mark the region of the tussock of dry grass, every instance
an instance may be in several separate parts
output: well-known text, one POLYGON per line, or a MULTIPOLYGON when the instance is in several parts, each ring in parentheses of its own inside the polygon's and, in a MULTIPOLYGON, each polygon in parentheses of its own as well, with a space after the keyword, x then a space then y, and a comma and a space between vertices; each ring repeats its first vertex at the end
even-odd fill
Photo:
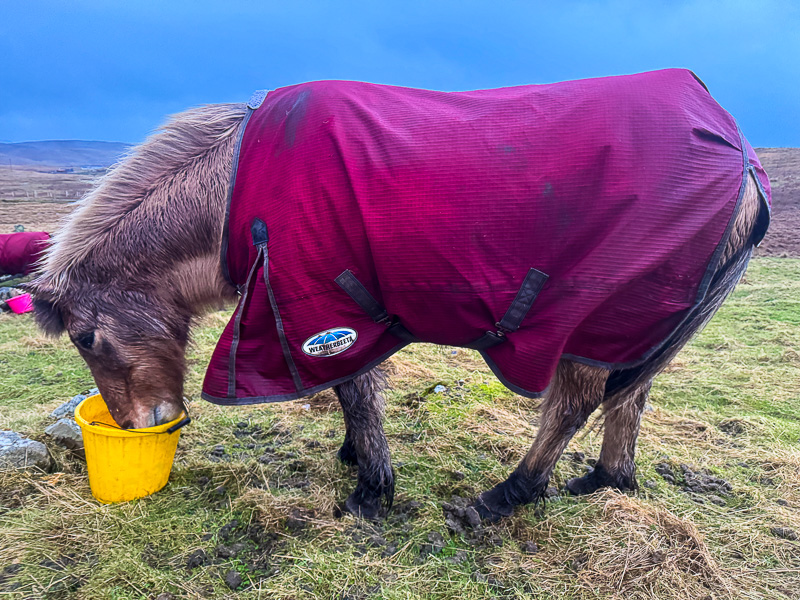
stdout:
POLYGON ((650 506, 637 499, 606 490, 593 501, 602 504, 602 521, 585 541, 590 555, 587 568, 579 574, 580 579, 593 586, 622 593, 627 596, 645 590, 674 597, 698 598, 712 590, 723 596, 733 596, 733 582, 726 576, 709 551, 704 539, 694 524, 665 510, 650 506))

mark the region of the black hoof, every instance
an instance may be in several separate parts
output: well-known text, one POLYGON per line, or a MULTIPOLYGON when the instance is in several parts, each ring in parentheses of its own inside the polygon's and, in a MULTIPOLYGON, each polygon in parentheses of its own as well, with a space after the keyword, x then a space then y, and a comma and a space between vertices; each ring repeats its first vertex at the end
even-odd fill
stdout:
POLYGON ((566 484, 566 488, 572 495, 584 495, 593 493, 599 489, 607 487, 615 488, 623 491, 636 489, 636 483, 634 478, 627 478, 620 476, 616 477, 606 471, 602 465, 597 464, 594 469, 583 476, 569 480, 566 484))
POLYGON ((382 503, 380 498, 363 498, 357 489, 346 500, 344 506, 345 510, 357 517, 369 520, 378 520, 381 516, 382 503))
POLYGON ((472 506, 474 507, 482 521, 493 523, 498 521, 513 514, 514 507, 503 500, 496 497, 495 490, 498 488, 493 489, 483 493, 476 499, 472 506))
POLYGON ((349 440, 345 439, 344 443, 338 451, 337 456, 340 461, 345 464, 351 466, 358 466, 358 459, 355 450, 349 440))
POLYGON ((542 498, 547 484, 547 480, 540 481, 536 478, 525 477, 515 470, 507 480, 480 495, 473 504, 479 515, 484 521, 493 522, 512 515, 515 507, 537 501, 542 498))
POLYGON ((372 473, 369 479, 359 477, 359 482, 355 490, 346 500, 344 506, 345 510, 356 516, 371 520, 377 519, 390 510, 393 503, 395 487, 394 473, 390 465, 387 465, 372 473))

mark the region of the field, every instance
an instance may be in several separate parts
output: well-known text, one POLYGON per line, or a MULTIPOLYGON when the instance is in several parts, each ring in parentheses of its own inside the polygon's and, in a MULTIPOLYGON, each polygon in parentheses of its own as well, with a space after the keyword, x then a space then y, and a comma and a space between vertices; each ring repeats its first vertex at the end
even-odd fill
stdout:
MULTIPOLYGON (((639 492, 626 494, 606 490, 587 497, 573 498, 561 491, 565 481, 587 470, 599 453, 603 422, 597 419, 575 437, 557 467, 545 506, 525 507, 500 524, 463 532, 449 530, 445 517, 466 499, 504 479, 528 448, 537 428, 537 403, 506 391, 473 351, 415 344, 390 359, 386 429, 397 475, 395 507, 384 522, 369 524, 338 509, 355 484, 355 472, 335 459, 344 434, 341 412, 332 391, 291 403, 233 408, 215 406, 198 399, 204 370, 229 311, 210 314, 199 323, 193 337, 186 390, 193 421, 183 432, 169 485, 151 497, 120 505, 102 506, 91 497, 84 461, 44 437, 49 412, 72 396, 93 387, 92 377, 68 340, 43 338, 28 315, 0 314, 0 429, 12 429, 49 444, 57 464, 51 473, 0 472, 0 598, 168 599, 172 598, 357 599, 609 598, 644 599, 800 598, 800 258, 795 233, 797 170, 776 170, 776 227, 727 305, 656 381, 643 423, 637 456, 639 492)), ((33 214, 49 227, 49 208, 69 204, 0 202, 2 227, 33 214)), ((778 157, 796 159, 800 154, 777 150, 778 157)))

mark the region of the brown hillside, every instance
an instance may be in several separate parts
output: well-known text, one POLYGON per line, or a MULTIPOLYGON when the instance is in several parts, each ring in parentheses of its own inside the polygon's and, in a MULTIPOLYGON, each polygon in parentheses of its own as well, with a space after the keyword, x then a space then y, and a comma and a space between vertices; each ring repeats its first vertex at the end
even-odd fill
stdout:
POLYGON ((783 256, 800 257, 800 196, 800 148, 760 148, 755 150, 770 178, 773 200, 773 218, 768 234, 756 254, 764 256, 783 256))

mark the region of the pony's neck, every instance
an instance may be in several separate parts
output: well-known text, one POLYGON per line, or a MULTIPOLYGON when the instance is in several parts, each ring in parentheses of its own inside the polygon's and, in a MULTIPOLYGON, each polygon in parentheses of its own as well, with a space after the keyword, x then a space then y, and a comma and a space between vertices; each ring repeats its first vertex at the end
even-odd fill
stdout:
POLYGON ((180 304, 188 307, 193 315, 198 315, 210 309, 219 308, 227 301, 234 299, 237 291, 224 279, 221 268, 219 247, 217 244, 214 252, 189 259, 176 264, 169 273, 167 285, 171 286, 171 293, 180 304))
POLYGON ((223 277, 220 262, 223 223, 236 137, 245 112, 245 105, 208 105, 176 116, 159 131, 138 147, 89 194, 59 232, 47 257, 44 270, 54 279, 54 286, 63 293, 73 281, 110 282, 136 289, 148 289, 196 315, 235 296, 235 290, 223 277))

